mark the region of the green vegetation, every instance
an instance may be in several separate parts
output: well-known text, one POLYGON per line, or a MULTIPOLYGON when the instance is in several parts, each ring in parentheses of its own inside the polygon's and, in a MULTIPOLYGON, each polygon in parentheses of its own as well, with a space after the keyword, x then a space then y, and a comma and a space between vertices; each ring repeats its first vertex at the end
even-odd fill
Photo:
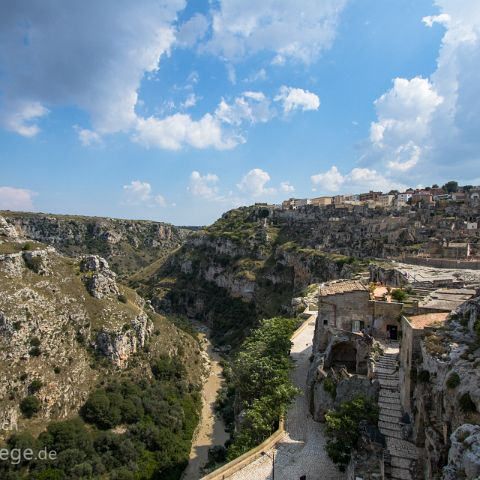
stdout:
POLYGON ((480 339, 480 319, 477 319, 474 323, 474 330, 478 339, 480 339))
MULTIPOLYGON (((193 305, 197 302, 203 302, 203 310, 207 312, 212 324, 212 339, 216 344, 238 346, 245 337, 246 331, 255 324, 256 317, 255 306, 252 302, 246 302, 239 298, 232 298, 226 290, 220 288, 210 282, 198 282, 186 276, 178 279, 174 289, 170 290, 169 297, 173 311, 182 311, 185 304, 193 305)), ((182 328, 181 321, 178 327, 182 328)))
POLYGON ((449 389, 453 389, 460 385, 460 377, 457 372, 452 372, 447 379, 446 384, 446 385, 449 389))
POLYGON ((121 294, 119 295, 118 296, 118 300, 123 303, 126 304, 128 303, 128 299, 126 295, 122 294, 121 294))
POLYGON ((34 394, 38 392, 43 386, 43 385, 42 381, 38 379, 34 379, 30 384, 28 388, 29 393, 33 395, 34 394))
POLYGON ((391 294, 392 299, 400 303, 405 301, 409 296, 407 292, 405 290, 401 289, 395 289, 391 294))
POLYGON ((20 409, 22 413, 25 417, 30 418, 34 416, 40 409, 41 405, 39 399, 33 395, 29 395, 23 399, 20 403, 20 409))
MULTIPOLYGON (((0 462, 0 478, 7 480, 48 480, 101 478, 107 480, 148 480, 153 479, 178 480, 188 461, 193 433, 198 421, 198 414, 201 402, 198 390, 186 380, 186 371, 179 359, 161 356, 151 363, 151 378, 127 378, 113 382, 92 392, 81 410, 81 417, 65 421, 50 423, 37 439, 25 434, 14 435, 8 439, 8 448, 30 448, 34 451, 45 448, 57 452, 57 458, 53 460, 33 461, 14 465, 8 462, 0 462)), ((28 396, 21 403, 22 413, 29 418, 39 410, 39 400, 33 396, 28 396)))
POLYGON ((458 186, 459 186, 457 181, 450 181, 448 182, 442 186, 442 189, 446 191, 448 193, 454 193, 458 191, 458 186))
POLYGON ((337 411, 331 411, 326 414, 327 434, 329 438, 327 442, 326 449, 328 455, 341 471, 344 471, 350 460, 352 449, 355 448, 360 437, 360 427, 361 423, 366 423, 370 425, 376 426, 378 421, 378 406, 370 400, 360 396, 349 402, 343 402, 337 411))
POLYGON ((323 382, 323 387, 326 392, 330 394, 333 399, 337 398, 336 397, 336 385, 335 381, 331 378, 327 377, 323 382))
POLYGON ((475 403, 473 402, 469 393, 467 392, 460 397, 459 403, 461 410, 465 413, 472 413, 477 411, 475 403))
POLYGON ((298 391, 289 381, 289 372, 292 367, 292 361, 289 355, 291 346, 290 338, 297 325, 297 319, 273 318, 260 321, 259 327, 252 331, 250 335, 245 341, 232 366, 232 379, 235 390, 242 403, 244 415, 241 430, 234 435, 233 442, 228 449, 227 456, 229 460, 233 459, 259 444, 275 431, 281 418, 298 391))
POLYGON ((33 337, 29 340, 29 344, 33 347, 36 347, 40 346, 41 342, 39 338, 37 337, 33 337))
POLYGON ((29 350, 29 355, 33 357, 37 357, 41 355, 41 349, 39 347, 35 346, 30 349, 29 350))

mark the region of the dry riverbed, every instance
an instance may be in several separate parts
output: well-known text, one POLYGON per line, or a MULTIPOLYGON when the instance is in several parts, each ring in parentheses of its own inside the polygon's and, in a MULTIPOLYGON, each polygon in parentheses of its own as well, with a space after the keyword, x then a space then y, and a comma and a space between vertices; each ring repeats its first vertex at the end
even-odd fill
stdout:
POLYGON ((197 480, 201 478, 201 469, 205 466, 208 461, 208 451, 210 447, 217 445, 223 445, 230 436, 225 430, 225 426, 223 420, 215 414, 215 402, 222 386, 222 368, 220 364, 220 358, 219 353, 215 352, 208 336, 208 329, 203 325, 198 327, 200 332, 200 340, 206 353, 206 360, 208 372, 203 386, 202 395, 202 407, 201 418, 194 439, 191 451, 189 464, 183 475, 182 480, 197 480))

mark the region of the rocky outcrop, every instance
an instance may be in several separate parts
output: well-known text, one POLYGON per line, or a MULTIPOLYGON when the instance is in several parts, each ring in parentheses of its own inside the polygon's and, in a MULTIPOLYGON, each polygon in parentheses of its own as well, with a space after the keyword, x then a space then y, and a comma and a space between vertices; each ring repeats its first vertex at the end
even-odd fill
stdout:
POLYGON ((408 284, 408 281, 402 273, 396 269, 389 266, 384 266, 373 263, 369 265, 370 281, 372 282, 376 282, 393 287, 402 287, 408 284))
POLYGON ((451 442, 451 446, 448 455, 448 464, 443 471, 443 480, 456 480, 460 479, 473 480, 480 478, 480 426, 468 424, 464 424, 456 429, 452 434, 450 438, 451 442))
POLYGON ((21 276, 22 272, 25 267, 25 263, 22 256, 22 253, 14 253, 8 254, 0 255, 0 274, 2 274, 9 278, 21 276))
POLYGON ((39 275, 48 275, 51 273, 50 266, 52 258, 57 254, 53 247, 45 247, 30 251, 22 251, 15 253, 11 253, 0 255, 0 273, 10 278, 19 277, 24 273, 25 269, 28 269, 39 275))
POLYGON ((6 239, 10 240, 19 238, 18 237, 18 233, 13 225, 7 222, 3 216, 0 216, 0 240, 5 240, 6 239))
POLYGON ((34 244, 35 249, 0 256, 0 364, 4 366, 0 372, 0 441, 11 434, 12 430, 29 428, 33 422, 36 432, 50 419, 64 419, 76 414, 92 389, 104 378, 114 378, 127 370, 134 375, 147 376, 151 374, 149 352, 156 355, 178 355, 191 357, 191 379, 199 377, 200 363, 196 357, 199 352, 194 339, 178 330, 170 322, 154 313, 148 305, 131 290, 115 283, 115 276, 104 259, 97 256, 86 256, 80 262, 82 271, 78 271, 78 264, 60 255, 51 247, 41 248, 34 244), (32 392, 32 385, 36 385, 35 395, 40 403, 40 410, 31 421, 23 416, 19 407, 21 401, 32 392), (89 275, 98 279, 92 283, 92 294, 87 293, 81 277, 89 275))
POLYGON ((307 386, 308 402, 312 416, 317 421, 324 422, 327 411, 339 407, 342 402, 353 400, 357 395, 376 400, 380 389, 378 382, 372 379, 373 360, 376 356, 378 345, 370 340, 365 340, 362 335, 339 331, 331 335, 327 348, 323 351, 314 348, 314 356, 307 377, 307 386), (361 372, 363 375, 354 374, 347 372, 347 362, 349 367, 361 372))
POLYGON ((114 295, 119 295, 120 292, 116 283, 116 274, 110 269, 107 261, 99 256, 93 255, 83 257, 80 262, 80 270, 83 274, 82 279, 89 293, 94 297, 99 299, 114 295))
POLYGON ((113 363, 119 367, 124 367, 131 356, 136 353, 145 346, 153 330, 153 325, 146 314, 140 314, 129 323, 124 325, 116 331, 102 331, 98 333, 95 342, 95 350, 102 355, 110 359, 113 363))
MULTIPOLYGON (((442 466, 451 461, 449 448, 454 448, 451 458, 463 455, 453 443, 454 434, 463 424, 480 423, 480 350, 477 343, 479 317, 478 313, 479 297, 467 302, 458 308, 444 326, 431 327, 421 342, 421 355, 414 367, 417 373, 417 380, 414 388, 412 403, 414 407, 413 420, 413 438, 423 453, 420 461, 426 479, 440 475, 442 466), (452 447, 450 447, 450 438, 452 438, 452 447)), ((474 477, 450 477, 445 478, 476 478, 474 477)), ((458 430, 460 437, 463 430, 458 430)))
POLYGON ((25 263, 27 267, 36 273, 40 275, 47 275, 51 273, 50 264, 52 255, 56 254, 55 248, 48 247, 42 250, 27 251, 23 252, 22 256, 25 263))
POLYGON ((54 246, 60 253, 74 257, 83 254, 96 254, 107 258, 115 271, 120 274, 129 274, 136 271, 170 252, 182 244, 186 237, 192 232, 188 229, 179 228, 169 224, 150 221, 128 220, 94 217, 73 216, 4 211, 0 212, 3 217, 0 221, 0 241, 3 235, 13 239, 19 236, 54 246))

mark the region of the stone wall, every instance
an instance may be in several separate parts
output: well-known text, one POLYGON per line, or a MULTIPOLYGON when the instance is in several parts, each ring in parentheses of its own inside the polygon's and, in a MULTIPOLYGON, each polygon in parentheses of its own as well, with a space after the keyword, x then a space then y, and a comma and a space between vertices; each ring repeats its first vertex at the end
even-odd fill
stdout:
POLYGON ((422 257, 404 256, 406 257, 397 258, 397 260, 407 264, 417 265, 437 268, 456 269, 465 269, 480 270, 480 260, 460 260, 444 258, 432 258, 422 257))
POLYGON ((328 338, 323 331, 323 326, 331 326, 351 333, 355 321, 361 322, 360 326, 380 338, 388 338, 387 326, 396 326, 400 331, 400 325, 399 321, 402 312, 403 304, 399 303, 370 300, 370 295, 368 291, 351 292, 343 293, 326 297, 319 297, 318 324, 316 331, 316 338, 314 344, 314 348, 325 349, 328 342, 328 338))
POLYGON ((384 338, 388 338, 387 326, 396 326, 400 331, 400 319, 403 307, 402 303, 379 301, 370 301, 369 305, 371 313, 373 333, 375 337, 384 338))

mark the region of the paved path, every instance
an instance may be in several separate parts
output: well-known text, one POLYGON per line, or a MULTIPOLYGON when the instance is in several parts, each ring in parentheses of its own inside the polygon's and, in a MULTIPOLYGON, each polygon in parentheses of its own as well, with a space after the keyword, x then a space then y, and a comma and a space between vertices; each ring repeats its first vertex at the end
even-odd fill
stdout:
POLYGON ((377 363, 377 377, 380 383, 379 408, 380 406, 379 425, 380 431, 385 435, 387 447, 387 453, 386 460, 390 459, 390 469, 386 464, 386 478, 398 480, 411 480, 414 478, 411 472, 415 471, 415 464, 418 454, 415 445, 407 441, 403 440, 400 420, 402 415, 401 410, 399 387, 398 360, 399 349, 397 345, 386 346, 384 354, 377 363))
MULTIPOLYGON (((305 393, 297 397, 288 412, 286 422, 286 435, 275 450, 275 480, 298 480, 302 475, 306 475, 306 480, 345 480, 345 474, 339 472, 326 454, 324 448, 325 442, 324 425, 314 421, 308 411, 305 394, 307 373, 309 368, 316 313, 307 320, 308 326, 294 339, 291 354, 297 365, 292 373, 292 382, 305 393)), ((231 480, 272 480, 272 463, 271 456, 274 450, 270 450, 268 455, 260 458, 244 468, 229 478, 231 480)))

